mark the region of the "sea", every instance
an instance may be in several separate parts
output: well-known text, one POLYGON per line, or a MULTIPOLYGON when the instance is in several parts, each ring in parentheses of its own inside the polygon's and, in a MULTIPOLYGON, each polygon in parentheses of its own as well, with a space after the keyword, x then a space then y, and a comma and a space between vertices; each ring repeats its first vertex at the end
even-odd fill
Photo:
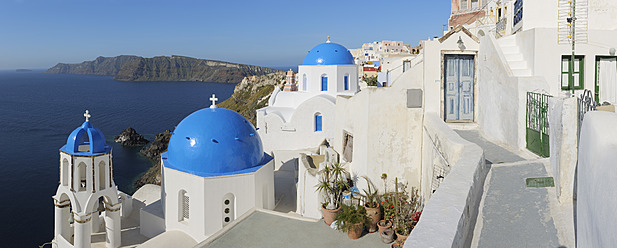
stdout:
POLYGON ((214 93, 221 103, 233 94, 235 84, 228 84, 201 82, 128 82, 116 81, 110 76, 57 74, 45 74, 41 69, 28 72, 0 71, 0 202, 0 233, 1 247, 36 247, 52 240, 54 231, 54 207, 52 198, 59 184, 59 150, 65 143, 70 133, 84 122, 84 113, 87 109, 91 113, 90 123, 104 133, 108 145, 112 145, 114 179, 120 190, 129 194, 134 193, 133 182, 153 164, 150 160, 139 154, 140 147, 124 147, 114 142, 112 138, 129 126, 152 141, 155 135, 168 129, 172 130, 185 117, 194 111, 211 106, 210 98, 214 93))

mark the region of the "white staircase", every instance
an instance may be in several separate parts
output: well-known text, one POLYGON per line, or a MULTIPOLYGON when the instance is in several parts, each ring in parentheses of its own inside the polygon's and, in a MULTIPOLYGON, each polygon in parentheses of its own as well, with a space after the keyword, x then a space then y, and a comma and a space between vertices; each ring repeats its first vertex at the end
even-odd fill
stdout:
POLYGON ((506 60, 508 65, 512 71, 513 75, 517 77, 532 76, 532 72, 528 65, 519 48, 516 44, 515 35, 511 35, 509 36, 503 37, 497 40, 497 44, 498 43, 506 60))

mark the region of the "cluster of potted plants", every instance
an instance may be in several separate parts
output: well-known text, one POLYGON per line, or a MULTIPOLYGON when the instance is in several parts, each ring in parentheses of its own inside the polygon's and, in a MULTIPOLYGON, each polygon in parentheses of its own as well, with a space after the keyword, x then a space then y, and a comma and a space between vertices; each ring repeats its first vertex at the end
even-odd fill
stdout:
POLYGON ((389 238, 396 234, 397 239, 396 242, 392 244, 392 247, 402 247, 405 241, 419 220, 422 212, 422 202, 418 189, 417 190, 414 186, 408 194, 406 185, 399 185, 397 177, 395 179, 395 191, 386 193, 382 197, 382 205, 384 209, 384 220, 379 223, 380 229, 385 230, 392 228, 392 231, 388 232, 380 230, 383 242, 390 241, 386 243, 392 242, 393 238, 389 238))
POLYGON ((330 225, 334 222, 339 231, 347 232, 350 239, 358 239, 362 234, 364 226, 370 234, 379 230, 381 238, 384 243, 392 243, 396 232, 397 241, 393 243, 391 247, 402 247, 405 241, 420 218, 422 206, 422 202, 417 189, 412 188, 410 194, 407 193, 405 185, 399 186, 397 177, 395 180, 395 187, 394 192, 387 192, 387 175, 383 173, 384 187, 387 193, 381 196, 382 200, 380 205, 380 196, 377 190, 368 177, 364 176, 368 187, 361 192, 353 192, 362 196, 364 203, 363 208, 358 201, 347 205, 342 203, 343 192, 351 190, 352 181, 347 176, 343 167, 339 164, 332 164, 324 167, 321 171, 321 176, 316 189, 323 194, 324 200, 322 207, 325 224, 330 225), (380 208, 383 207, 383 216, 380 208))

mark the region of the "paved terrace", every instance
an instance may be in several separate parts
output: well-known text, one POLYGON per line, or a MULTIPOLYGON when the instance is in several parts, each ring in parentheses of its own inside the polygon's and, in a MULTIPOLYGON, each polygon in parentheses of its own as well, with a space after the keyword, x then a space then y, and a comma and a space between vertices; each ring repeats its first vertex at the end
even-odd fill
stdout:
POLYGON ((557 199, 554 187, 542 188, 532 188, 526 187, 525 179, 531 177, 551 177, 550 164, 548 159, 540 159, 534 155, 523 152, 514 152, 488 141, 476 130, 454 130, 463 138, 482 147, 487 162, 491 167, 484 185, 484 190, 472 242, 472 247, 574 247, 574 227, 572 203, 560 204, 557 199))
POLYGON ((364 233, 362 237, 356 240, 352 240, 348 238, 346 233, 334 230, 324 224, 323 220, 316 221, 304 219, 300 217, 295 217, 291 214, 283 214, 270 211, 258 210, 249 214, 242 220, 234 222, 233 226, 229 229, 225 228, 218 237, 214 237, 212 242, 199 244, 199 247, 217 248, 240 247, 268 248, 289 247, 302 248, 325 247, 340 247, 369 248, 390 247, 390 245, 382 243, 378 233, 364 233))

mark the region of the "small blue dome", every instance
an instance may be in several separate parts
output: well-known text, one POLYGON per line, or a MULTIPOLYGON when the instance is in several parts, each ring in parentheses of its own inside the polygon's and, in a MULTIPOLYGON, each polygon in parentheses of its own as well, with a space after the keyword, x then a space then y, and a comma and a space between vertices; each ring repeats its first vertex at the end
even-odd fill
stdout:
POLYGON ((174 130, 169 142, 168 151, 162 155, 165 167, 174 169, 203 177, 212 176, 243 173, 248 170, 256 170, 261 165, 269 161, 270 157, 264 154, 261 140, 252 124, 241 115, 231 110, 222 108, 205 108, 192 113, 180 122, 174 130))
POLYGON ((102 132, 98 129, 93 127, 89 121, 85 121, 82 125, 74 130, 69 136, 65 145, 60 150, 73 155, 95 155, 99 154, 108 153, 111 151, 111 147, 106 144, 105 137, 102 132))
POLYGON ((335 43, 327 42, 318 45, 311 49, 305 57, 302 65, 354 65, 354 59, 348 49, 341 45, 335 43))

